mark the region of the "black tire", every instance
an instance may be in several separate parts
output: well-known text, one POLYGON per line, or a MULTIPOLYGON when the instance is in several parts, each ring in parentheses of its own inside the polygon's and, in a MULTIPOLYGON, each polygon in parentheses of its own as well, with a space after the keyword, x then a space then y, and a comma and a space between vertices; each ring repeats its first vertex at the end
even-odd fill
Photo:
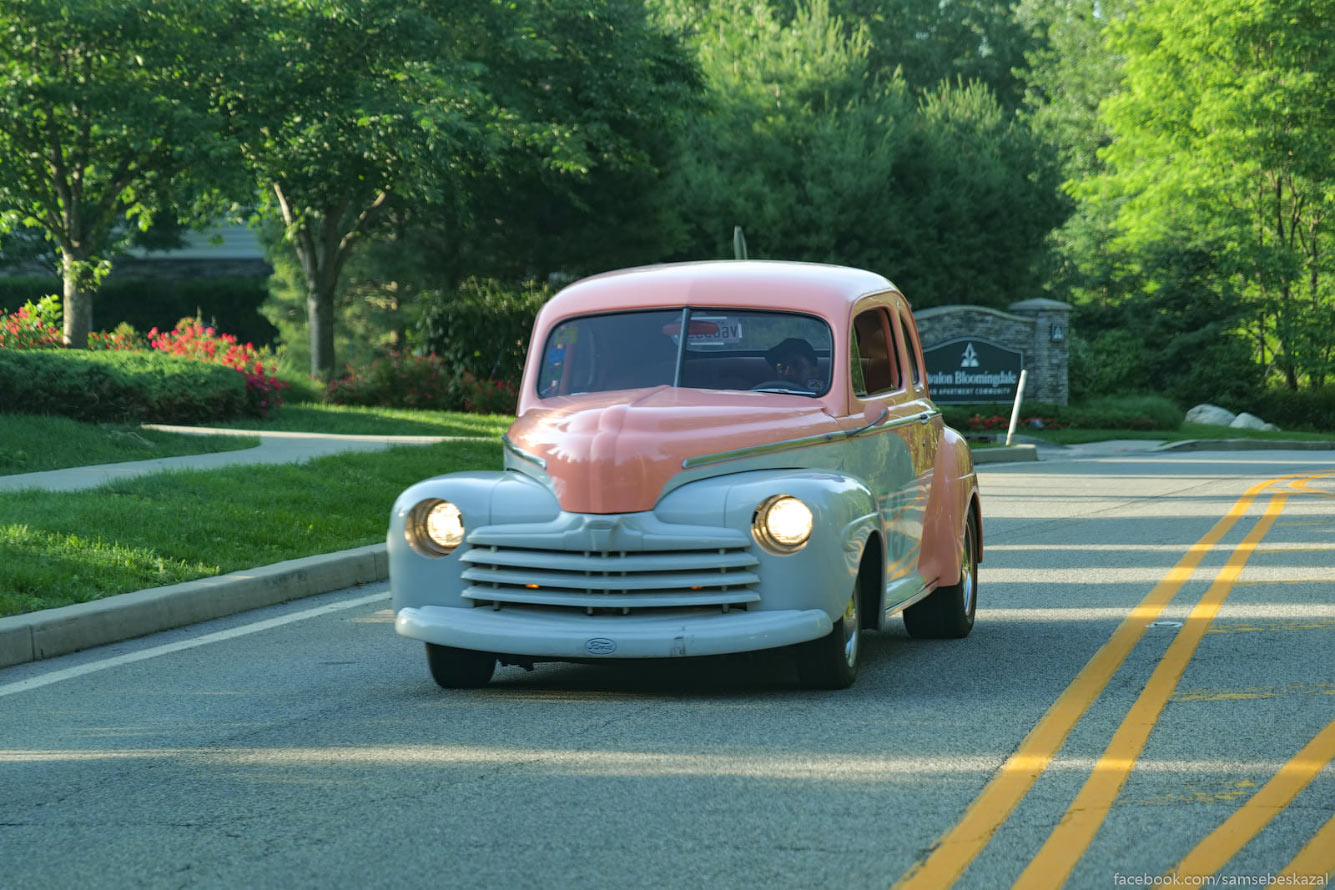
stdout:
POLYGON ((921 639, 958 639, 966 637, 973 627, 977 603, 977 534, 976 521, 973 511, 969 510, 965 528, 964 545, 961 557, 961 576, 958 585, 939 588, 926 598, 903 612, 904 623, 910 636, 921 639))
POLYGON ((819 639, 796 646, 796 656, 799 680, 803 687, 815 689, 845 689, 852 685, 856 677, 860 650, 859 637, 858 588, 856 584, 843 614, 830 633, 819 639))
POLYGON ((487 685, 491 679, 496 665, 496 658, 493 654, 426 643, 426 654, 431 675, 437 684, 444 688, 479 688, 487 685))

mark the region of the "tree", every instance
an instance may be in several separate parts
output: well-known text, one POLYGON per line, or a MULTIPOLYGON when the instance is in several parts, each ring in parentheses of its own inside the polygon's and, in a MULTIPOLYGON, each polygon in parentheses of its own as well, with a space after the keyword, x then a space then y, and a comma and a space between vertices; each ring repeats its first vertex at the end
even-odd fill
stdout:
POLYGON ((123 0, 114 4, 87 0, 0 0, 0 232, 19 225, 40 229, 59 251, 64 292, 64 340, 69 346, 85 348, 92 321, 92 298, 116 250, 160 213, 194 216, 195 204, 228 166, 228 148, 218 137, 219 123, 200 90, 200 74, 229 42, 231 24, 228 4, 198 4, 175 0, 123 0))
MULTIPOLYGON (((652 146, 683 66, 673 67, 662 40, 649 32, 639 5, 628 0, 541 0, 517 5, 478 0, 444 0, 340 2, 336 0, 271 0, 256 23, 264 39, 253 61, 255 74, 234 83, 227 104, 237 109, 245 157, 263 191, 267 211, 281 218, 304 273, 310 333, 312 374, 327 376, 333 372, 335 301, 344 267, 361 242, 391 228, 397 241, 407 225, 435 231, 443 264, 465 274, 452 250, 495 259, 502 251, 491 238, 531 233, 534 218, 553 230, 600 198, 584 187, 606 171, 636 177, 652 171, 652 146), (535 206, 535 192, 548 200, 535 206)), ((625 205, 611 221, 627 219, 633 207, 625 205)), ((520 256, 551 262, 528 248, 520 256)))
POLYGON ((1305 380, 1318 387, 1335 371, 1331 349, 1335 341, 1335 251, 1331 250, 1332 212, 1335 207, 1335 159, 1328 142, 1335 109, 1335 0, 1145 0, 1133 15, 1113 26, 1111 48, 1125 56, 1125 89, 1106 103, 1100 113, 1114 139, 1104 153, 1108 171, 1081 184, 1079 195, 1115 207, 1120 240, 1129 250, 1146 250, 1157 244, 1174 243, 1211 252, 1215 289, 1236 288, 1248 302, 1255 357, 1294 390, 1305 380))
MULTIPOLYGON (((874 75, 886 77, 898 69, 912 90, 932 90, 942 81, 968 83, 977 81, 987 84, 1005 109, 1015 110, 1023 99, 1024 83, 1018 72, 1024 66, 1025 54, 1040 44, 1038 37, 1015 16, 1013 0, 830 0, 831 12, 842 19, 851 32, 862 30, 868 43, 868 68, 874 75)), ((784 0, 777 4, 788 17, 800 4, 800 0, 784 0)))
POLYGON ((1065 211, 1055 192, 1055 167, 1043 148, 983 84, 941 84, 917 101, 902 76, 879 77, 871 70, 868 32, 834 15, 827 0, 800 3, 786 22, 767 4, 750 0, 717 0, 706 9, 684 2, 661 4, 660 16, 689 30, 708 83, 710 108, 685 129, 682 160, 669 185, 683 220, 677 257, 730 257, 733 226, 743 226, 751 256, 840 263, 882 270, 903 286, 917 307, 964 301, 999 307, 1036 293, 1042 280, 1043 238, 1065 211))

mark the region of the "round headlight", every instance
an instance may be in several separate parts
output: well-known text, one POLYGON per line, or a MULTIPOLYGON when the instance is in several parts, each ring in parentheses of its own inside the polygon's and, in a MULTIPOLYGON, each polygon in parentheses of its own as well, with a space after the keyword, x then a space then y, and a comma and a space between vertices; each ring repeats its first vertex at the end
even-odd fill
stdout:
POLYGON ((465 531, 461 513, 458 507, 450 502, 438 499, 429 499, 418 503, 411 511, 405 529, 408 541, 418 552, 428 556, 441 556, 449 554, 463 542, 465 531))
POLYGON ((753 519, 753 535, 759 544, 772 552, 783 554, 795 552, 803 547, 810 538, 813 528, 813 514, 809 507, 797 498, 787 495, 778 495, 765 500, 757 509, 753 519))

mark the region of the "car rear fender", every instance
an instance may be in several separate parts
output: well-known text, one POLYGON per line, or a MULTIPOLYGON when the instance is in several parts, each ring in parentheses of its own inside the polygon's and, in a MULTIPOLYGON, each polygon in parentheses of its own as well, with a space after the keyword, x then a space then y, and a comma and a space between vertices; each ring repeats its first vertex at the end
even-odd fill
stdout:
MULTIPOLYGON (((967 441, 955 431, 946 427, 937 454, 931 490, 928 499, 918 571, 929 586, 949 586, 959 582, 965 523, 969 511, 974 511, 976 520, 980 520, 977 481, 967 441)), ((977 548, 978 560, 982 561, 982 540, 981 521, 977 521, 978 537, 977 548)))

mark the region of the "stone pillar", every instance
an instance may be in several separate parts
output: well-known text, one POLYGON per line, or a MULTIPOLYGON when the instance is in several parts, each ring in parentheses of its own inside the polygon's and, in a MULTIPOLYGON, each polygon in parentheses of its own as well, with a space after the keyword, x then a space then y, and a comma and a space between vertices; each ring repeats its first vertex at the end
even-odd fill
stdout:
POLYGON ((1033 344, 1025 350, 1027 377, 1025 398, 1065 405, 1069 400, 1069 322, 1072 308, 1068 303, 1042 298, 1034 298, 1010 304, 1011 313, 1034 319, 1033 344))

